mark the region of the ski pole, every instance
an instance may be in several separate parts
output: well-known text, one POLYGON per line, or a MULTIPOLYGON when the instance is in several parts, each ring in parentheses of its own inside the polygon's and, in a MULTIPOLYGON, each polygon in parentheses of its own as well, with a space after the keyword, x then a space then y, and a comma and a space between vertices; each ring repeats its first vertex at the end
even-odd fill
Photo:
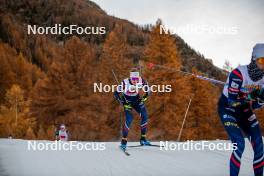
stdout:
MULTIPOLYGON (((118 86, 119 84, 119 83, 115 73, 113 69, 111 70, 115 80, 117 84, 118 86)), ((128 102, 123 92, 122 92, 125 102, 128 103, 128 102)), ((120 104, 123 104, 120 102, 119 100, 120 104)))
MULTIPOLYGON (((122 138, 123 133, 122 135, 123 132, 122 131, 123 125, 122 127, 123 123, 123 120, 121 110, 120 113, 120 138, 122 138)), ((117 84, 118 86, 119 84, 119 82, 115 73, 113 69, 111 70, 115 80, 117 84)), ((125 101, 127 104, 127 101, 123 93, 122 91, 122 93, 125 101)), ((120 104, 121 106, 122 104, 123 103, 119 100, 118 100, 120 104)))
POLYGON ((113 69, 111 70, 115 80, 118 85, 119 83, 119 82, 113 69))
POLYGON ((205 80, 210 82, 213 83, 219 84, 221 85, 225 85, 226 83, 222 81, 211 78, 205 77, 206 76, 196 75, 196 74, 184 71, 173 68, 167 67, 160 65, 152 63, 147 63, 147 67, 151 69, 151 68, 155 67, 163 69, 170 70, 175 72, 179 72, 184 74, 187 75, 193 76, 199 79, 205 80))
POLYGON ((177 140, 177 141, 181 141, 180 140, 182 133, 183 129, 186 119, 188 113, 192 100, 193 97, 191 97, 188 104, 184 117, 181 127, 177 140))
MULTIPOLYGON (((171 68, 156 64, 151 63, 147 63, 148 65, 146 66, 150 68, 150 69, 154 67, 160 68, 173 71, 175 72, 179 72, 184 74, 187 75, 193 76, 199 79, 206 80, 204 81, 209 81, 209 82, 221 85, 224 85, 228 84, 222 81, 211 78, 206 77, 204 76, 198 75, 191 73, 175 69, 176 68, 171 68)), ((242 87, 241 90, 242 92, 247 93, 248 93, 248 88, 246 88, 242 87)))

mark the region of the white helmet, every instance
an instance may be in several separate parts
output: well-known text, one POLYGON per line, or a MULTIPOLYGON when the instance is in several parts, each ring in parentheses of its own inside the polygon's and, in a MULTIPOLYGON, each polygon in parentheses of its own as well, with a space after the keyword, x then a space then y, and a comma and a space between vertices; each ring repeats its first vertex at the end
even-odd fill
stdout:
POLYGON ((139 72, 133 71, 131 72, 130 73, 130 78, 132 79, 137 78, 137 80, 140 76, 139 72))
POLYGON ((252 60, 254 61, 258 59, 259 58, 260 58, 264 57, 264 43, 259 43, 255 45, 253 49, 252 56, 252 60))
POLYGON ((60 129, 66 129, 65 125, 63 124, 61 124, 60 127, 60 129))

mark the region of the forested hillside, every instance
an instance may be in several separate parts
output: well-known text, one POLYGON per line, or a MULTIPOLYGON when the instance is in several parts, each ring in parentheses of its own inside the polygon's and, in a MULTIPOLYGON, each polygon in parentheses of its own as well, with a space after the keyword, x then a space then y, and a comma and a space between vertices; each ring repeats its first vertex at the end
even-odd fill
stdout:
MULTIPOLYGON (((195 51, 177 35, 159 34, 159 26, 163 22, 157 19, 156 24, 140 26, 126 20, 107 15, 100 7, 91 1, 83 0, 1 0, 0 5, 0 101, 1 106, 0 113, 0 137, 11 135, 17 138, 38 139, 53 139, 56 126, 61 123, 67 124, 72 140, 95 140, 108 141, 120 139, 120 116, 124 116, 122 109, 111 93, 93 93, 93 83, 116 84, 111 71, 114 69, 119 81, 128 76, 131 67, 140 66, 144 78, 151 84, 171 84, 173 91, 169 93, 153 93, 146 103, 150 120, 148 138, 155 140, 172 140, 177 138, 188 103, 191 97, 192 101, 183 133, 182 139, 206 139, 225 138, 225 133, 218 117, 216 109, 217 101, 221 91, 221 86, 165 69, 147 67, 147 63, 154 63, 167 67, 195 73, 224 81, 226 77, 225 72, 215 66, 201 54, 195 51), (86 26, 106 26, 107 33, 103 35, 27 35, 27 24, 34 24, 40 26, 54 26, 54 24, 86 26)), ((139 137, 139 117, 135 114, 134 122, 129 139, 136 141, 139 137)))

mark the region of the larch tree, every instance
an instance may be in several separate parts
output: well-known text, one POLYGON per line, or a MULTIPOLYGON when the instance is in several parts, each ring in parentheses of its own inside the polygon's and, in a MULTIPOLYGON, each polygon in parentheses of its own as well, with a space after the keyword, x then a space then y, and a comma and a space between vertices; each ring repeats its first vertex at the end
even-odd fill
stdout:
MULTIPOLYGON (((193 99, 192 101, 193 105, 189 113, 189 119, 186 123, 186 129, 184 134, 183 135, 185 139, 210 139, 213 133, 214 134, 216 129, 219 125, 219 120, 217 114, 217 103, 219 95, 218 89, 216 85, 214 85, 207 81, 198 79, 196 77, 192 77, 190 80, 192 93, 193 93, 193 99)), ((200 75, 203 73, 199 73, 196 69, 193 69, 193 73, 196 74, 200 75)))
POLYGON ((175 40, 170 33, 166 34, 164 33, 160 34, 160 25, 162 25, 161 20, 158 20, 156 24, 152 29, 149 41, 145 48, 144 57, 145 61, 149 63, 153 63, 154 65, 158 65, 158 67, 153 66, 153 69, 144 69, 144 73, 146 77, 150 84, 161 85, 171 85, 172 91, 167 93, 161 92, 153 93, 152 97, 150 97, 149 108, 150 120, 152 125, 150 125, 152 131, 150 135, 164 139, 176 139, 178 134, 185 110, 187 104, 189 99, 189 90, 187 78, 183 77, 178 73, 173 70, 180 70, 181 66, 181 62, 177 50, 175 40))
POLYGON ((32 96, 31 111, 42 123, 45 122, 42 127, 46 130, 50 126, 56 124, 63 123, 70 128, 72 139, 95 139, 100 135, 100 131, 103 127, 97 124, 104 124, 106 120, 104 110, 102 107, 103 103, 102 99, 94 93, 93 87, 93 83, 97 81, 98 73, 94 68, 98 67, 96 60, 95 52, 92 46, 82 41, 78 37, 73 37, 67 41, 64 47, 64 59, 57 59, 63 61, 62 63, 57 61, 51 64, 50 69, 46 77, 38 82, 35 87, 32 96))
POLYGON ((0 115, 0 125, 3 125, 5 135, 11 134, 15 137, 19 138, 21 137, 25 137, 27 132, 28 128, 34 128, 35 123, 35 119, 34 118, 30 118, 28 114, 28 101, 25 100, 24 95, 24 91, 17 85, 13 85, 7 92, 5 98, 6 102, 4 103, 6 104, 1 106, 0 115))

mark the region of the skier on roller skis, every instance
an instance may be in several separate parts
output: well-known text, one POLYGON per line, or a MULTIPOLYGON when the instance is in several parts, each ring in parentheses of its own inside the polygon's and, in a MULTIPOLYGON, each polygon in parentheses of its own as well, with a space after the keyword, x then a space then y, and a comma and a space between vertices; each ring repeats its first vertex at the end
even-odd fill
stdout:
POLYGON ((147 127, 148 119, 148 115, 146 110, 145 103, 150 93, 148 83, 140 76, 139 72, 134 69, 130 73, 130 78, 127 78, 122 81, 121 85, 118 86, 118 90, 114 92, 114 95, 117 100, 123 105, 125 113, 125 121, 123 125, 122 134, 122 138, 120 147, 122 150, 126 150, 127 142, 127 138, 129 131, 133 118, 132 113, 132 109, 133 109, 140 115, 141 119, 141 133, 140 144, 144 146, 147 145, 151 145, 149 141, 146 139, 147 127), (144 88, 144 93, 141 97, 140 94, 143 90, 144 88))
POLYGON ((242 154, 244 150, 245 146, 245 142, 243 134, 247 137, 252 145, 254 152, 254 156, 253 167, 255 176, 263 176, 263 167, 264 163, 263 148, 263 144, 262 137, 258 120, 252 110, 263 107, 264 103, 264 43, 260 44, 256 44, 253 49, 251 63, 248 65, 239 66, 230 73, 228 78, 218 105, 218 112, 225 129, 227 132, 233 144, 237 144, 237 149, 232 152, 230 159, 230 176, 238 176, 240 168, 242 154))

